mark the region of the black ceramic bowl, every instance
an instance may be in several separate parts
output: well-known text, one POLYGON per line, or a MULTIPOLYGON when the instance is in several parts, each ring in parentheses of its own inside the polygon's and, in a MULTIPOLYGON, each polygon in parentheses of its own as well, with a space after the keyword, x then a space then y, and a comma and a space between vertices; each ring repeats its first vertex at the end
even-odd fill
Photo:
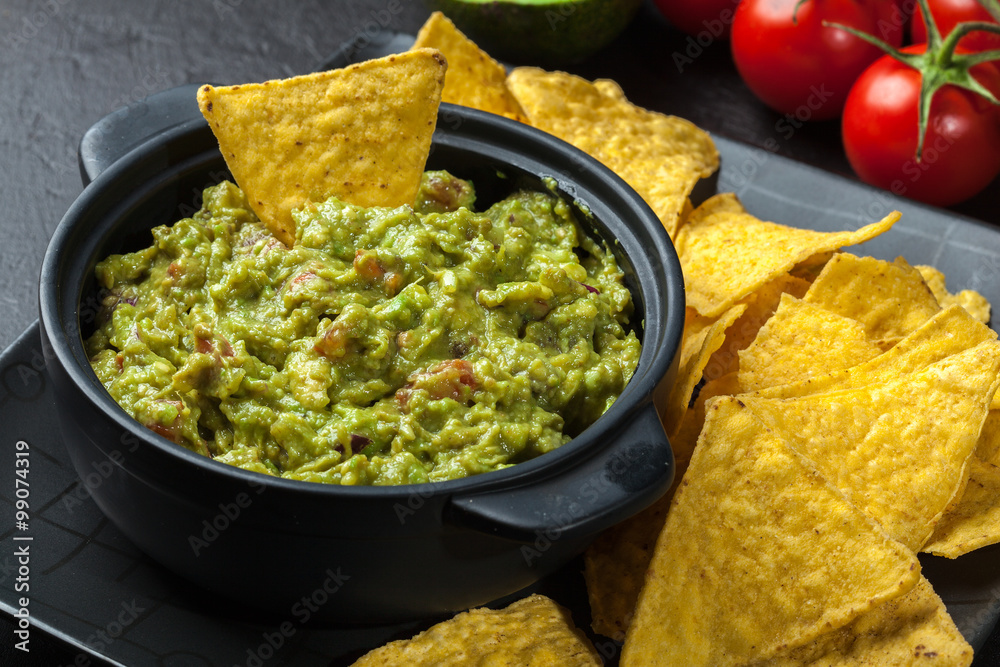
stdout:
POLYGON ((60 403, 58 418, 71 459, 99 507, 134 543, 158 562, 216 594, 293 617, 322 617, 337 622, 387 622, 455 611, 482 604, 522 589, 575 556, 600 531, 642 509, 666 491, 673 477, 673 456, 651 400, 672 381, 684 316, 683 278, 674 249, 652 211, 622 180, 575 148, 525 125, 472 110, 443 104, 428 165, 473 180, 482 201, 499 198, 516 186, 542 188, 549 177, 591 230, 611 243, 625 272, 637 306, 634 321, 643 346, 636 373, 616 403, 595 424, 556 451, 505 470, 460 480, 422 485, 351 488, 272 478, 219 463, 191 452, 143 428, 114 402, 91 370, 82 342, 96 313, 94 266, 102 257, 150 244, 150 228, 188 216, 199 207, 201 189, 229 176, 212 134, 201 119, 186 120, 140 144, 94 179, 66 214, 50 242, 41 271, 40 322, 47 363, 60 403))

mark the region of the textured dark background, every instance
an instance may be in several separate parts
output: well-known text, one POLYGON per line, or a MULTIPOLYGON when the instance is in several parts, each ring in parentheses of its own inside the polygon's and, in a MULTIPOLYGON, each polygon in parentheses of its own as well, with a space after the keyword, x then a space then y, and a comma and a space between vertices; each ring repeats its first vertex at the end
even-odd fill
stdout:
MULTIPOLYGON (((45 246, 62 215, 82 189, 75 150, 84 131, 105 114, 169 87, 194 82, 236 83, 288 76, 313 70, 360 31, 384 24, 385 29, 415 32, 429 13, 420 0, 301 0, 287 3, 259 0, 150 0, 126 2, 107 0, 0 0, 0 347, 6 347, 35 320, 38 272, 45 246)), ((781 116, 761 106, 741 83, 731 63, 728 44, 704 39, 700 43, 674 30, 647 3, 626 33, 605 51, 568 70, 589 78, 616 78, 631 100, 645 107, 689 118, 709 131, 757 145, 837 173, 851 172, 840 147, 838 122, 813 123, 790 129, 781 116), (675 54, 691 58, 678 67, 675 54)), ((30 664, 14 650, 10 623, 0 623, 0 664, 71 665, 76 655, 34 632, 30 664)), ((1000 226, 1000 180, 972 201, 953 209, 957 212, 1000 226)), ((1000 664, 996 633, 977 660, 977 665, 1000 664)))

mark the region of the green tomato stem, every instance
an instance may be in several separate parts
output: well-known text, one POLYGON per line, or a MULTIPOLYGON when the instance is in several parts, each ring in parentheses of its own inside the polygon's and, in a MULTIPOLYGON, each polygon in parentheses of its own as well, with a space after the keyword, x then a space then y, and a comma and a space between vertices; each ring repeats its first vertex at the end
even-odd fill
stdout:
POLYGON ((804 4, 810 0, 798 0, 793 10, 792 21, 793 25, 797 25, 797 14, 800 7, 804 4))
POLYGON ((980 5, 991 15, 994 20, 1000 23, 1000 1, 996 0, 978 0, 980 5))
MULTIPOLYGON (((957 54, 955 50, 961 38, 973 31, 984 31, 1000 34, 1000 25, 986 22, 961 22, 946 36, 942 39, 928 6, 928 0, 918 0, 923 14, 927 35, 927 43, 924 53, 918 54, 904 53, 878 38, 848 26, 824 21, 823 25, 841 29, 877 47, 899 62, 918 71, 921 76, 921 89, 918 104, 918 141, 915 158, 920 164, 929 120, 930 109, 934 94, 943 86, 950 84, 970 91, 983 97, 992 103, 1000 105, 1000 101, 971 75, 970 68, 981 63, 1000 58, 1000 50, 970 54, 957 54)), ((979 0, 991 3, 1000 11, 998 0, 979 0)))

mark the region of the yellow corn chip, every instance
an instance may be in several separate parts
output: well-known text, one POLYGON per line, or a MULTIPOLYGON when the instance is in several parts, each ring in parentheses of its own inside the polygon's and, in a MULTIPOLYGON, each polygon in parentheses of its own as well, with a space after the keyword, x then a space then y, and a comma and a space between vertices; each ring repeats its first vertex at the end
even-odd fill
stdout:
POLYGON ((666 494, 641 512, 603 532, 586 550, 584 556, 584 573, 592 619, 591 627, 596 632, 618 641, 623 641, 635 607, 658 536, 664 525, 669 507, 687 466, 687 461, 678 458, 674 482, 666 494))
POLYGON ((956 305, 941 311, 891 349, 869 361, 852 368, 828 373, 792 383, 766 388, 757 392, 761 396, 769 398, 788 398, 856 388, 871 384, 883 383, 904 374, 911 373, 983 342, 996 340, 997 334, 956 305))
POLYGON ((663 527, 671 500, 686 470, 705 419, 705 405, 707 400, 716 396, 739 394, 740 390, 735 372, 722 377, 708 382, 702 387, 692 408, 685 413, 679 434, 670 440, 676 462, 674 483, 668 493, 647 509, 606 531, 585 551, 585 577, 591 609, 593 630, 618 641, 623 640, 639 595, 658 535, 663 527))
POLYGON ((921 664, 960 667, 972 664, 973 650, 958 630, 941 600, 925 577, 921 576, 917 584, 906 594, 883 603, 840 630, 823 636, 814 643, 783 653, 777 658, 768 662, 769 667, 794 667, 820 665, 825 667, 890 666, 921 664))
POLYGON ((736 397, 720 397, 709 401, 705 428, 661 534, 623 647, 622 667, 645 665, 747 665, 812 641, 847 624, 879 604, 908 592, 918 581, 920 565, 912 553, 885 535, 870 517, 863 514, 823 478, 808 461, 767 429, 736 397))
POLYGON ((787 293, 800 298, 809 288, 809 283, 800 278, 785 274, 762 286, 741 302, 747 304, 747 310, 726 330, 724 343, 712 356, 705 368, 704 377, 710 380, 738 371, 740 366, 740 352, 750 345, 760 329, 776 310, 783 295, 787 293))
POLYGON ((525 122, 525 117, 518 103, 506 86, 507 73, 504 67, 479 48, 473 41, 468 38, 442 12, 433 12, 417 34, 413 48, 435 48, 441 51, 447 60, 448 66, 441 101, 470 107, 525 122))
POLYGON ((887 341, 892 344, 916 329, 941 309, 918 271, 899 257, 893 262, 843 253, 835 256, 828 262, 803 299, 837 314, 856 320, 862 324, 869 338, 875 341, 887 341))
POLYGON ((592 543, 585 553, 585 575, 594 631, 619 641, 623 640, 642 586, 657 537, 663 527, 671 500, 686 470, 704 421, 706 401, 712 397, 740 393, 734 373, 709 382, 702 387, 692 408, 685 413, 680 431, 671 441, 676 463, 674 483, 668 493, 647 509, 608 530, 592 543))
POLYGON ((920 265, 915 267, 920 273, 942 308, 954 304, 960 305, 977 319, 985 324, 989 324, 991 313, 991 305, 988 300, 976 291, 967 289, 954 294, 949 293, 946 287, 946 279, 943 273, 934 267, 924 265, 920 265))
POLYGON ((500 610, 481 608, 461 613, 449 620, 436 625, 410 639, 395 641, 370 652, 354 663, 355 667, 368 667, 390 665, 405 665, 409 667, 464 667, 469 665, 550 667, 563 666, 598 666, 602 664, 597 652, 583 634, 575 627, 567 610, 545 596, 533 595, 500 610))
POLYGON ((623 642, 640 592, 658 535, 665 522, 671 498, 681 478, 677 477, 670 492, 640 513, 606 531, 589 546, 584 555, 584 573, 592 619, 591 627, 597 633, 623 642))
POLYGON ((692 406, 684 414, 680 428, 675 436, 670 439, 671 445, 676 456, 686 460, 692 456, 705 421, 705 405, 708 400, 717 396, 736 395, 743 393, 743 389, 739 382, 737 373, 729 373, 705 383, 698 392, 698 396, 692 406))
POLYGON ((985 420, 976 449, 976 456, 985 462, 995 465, 1000 465, 1000 411, 995 410, 992 405, 985 420))
POLYGON ((715 317, 768 282, 788 272, 798 264, 820 253, 866 241, 890 229, 900 215, 895 211, 880 222, 871 224, 853 232, 826 233, 789 227, 759 220, 745 211, 734 194, 724 193, 712 197, 695 210, 677 234, 676 243, 685 279, 688 305, 707 317, 715 317))
POLYGON ((564 72, 547 72, 538 68, 518 67, 509 74, 507 84, 526 114, 531 125, 550 133, 580 148, 610 168, 637 191, 655 212, 672 238, 685 202, 698 180, 718 170, 719 158, 715 146, 708 134, 687 120, 652 112, 631 104, 605 83, 598 85, 564 72))
POLYGON ((349 66, 345 68, 263 83, 223 87, 203 86, 198 93, 198 103, 218 140, 223 155, 238 185, 244 190, 255 213, 280 240, 291 246, 296 236, 291 212, 313 198, 337 195, 346 202, 364 207, 410 205, 416 196, 436 122, 446 64, 439 51, 422 49, 349 66))
POLYGON ((878 356, 881 352, 880 348, 869 340, 861 323, 797 299, 784 293, 773 316, 761 329, 751 345, 739 353, 739 384, 750 392, 774 385, 785 384, 835 370, 849 368, 878 356))
POLYGON ((610 79, 597 79, 593 81, 594 87, 603 95, 610 98, 621 101, 627 101, 627 98, 618 83, 610 79))
POLYGON ((949 558, 955 558, 979 548, 1000 542, 1000 468, 973 455, 969 463, 969 479, 960 500, 945 512, 922 551, 949 558))
POLYGON ((990 341, 951 356, 917 371, 881 384, 790 399, 764 399, 746 395, 740 397, 757 418, 814 463, 821 473, 859 508, 877 520, 891 537, 917 551, 930 536, 945 509, 960 495, 966 480, 966 463, 973 452, 993 393, 1000 382, 1000 343, 990 341))
POLYGON ((715 351, 723 344, 726 330, 746 311, 746 305, 740 304, 730 309, 717 319, 704 318, 688 308, 682 341, 677 376, 666 403, 661 412, 661 418, 669 438, 676 434, 693 395, 695 388, 701 380, 705 366, 715 351))

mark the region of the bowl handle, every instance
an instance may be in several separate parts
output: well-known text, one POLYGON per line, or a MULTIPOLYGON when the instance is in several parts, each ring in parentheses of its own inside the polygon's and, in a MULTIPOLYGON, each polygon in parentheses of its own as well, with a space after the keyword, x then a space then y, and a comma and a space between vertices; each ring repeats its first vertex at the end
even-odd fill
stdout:
POLYGON ((112 112, 98 121, 85 132, 79 146, 78 155, 81 178, 85 186, 116 161, 138 146, 175 127, 202 117, 196 101, 197 90, 201 84, 187 84, 156 93, 146 98, 112 112))
POLYGON ((625 519, 649 505, 666 492, 673 480, 675 459, 654 405, 650 402, 639 409, 635 416, 614 439, 614 443, 569 471, 538 482, 513 489, 454 496, 445 511, 444 519, 447 523, 516 541, 533 543, 539 540, 574 539, 593 535, 625 519))

